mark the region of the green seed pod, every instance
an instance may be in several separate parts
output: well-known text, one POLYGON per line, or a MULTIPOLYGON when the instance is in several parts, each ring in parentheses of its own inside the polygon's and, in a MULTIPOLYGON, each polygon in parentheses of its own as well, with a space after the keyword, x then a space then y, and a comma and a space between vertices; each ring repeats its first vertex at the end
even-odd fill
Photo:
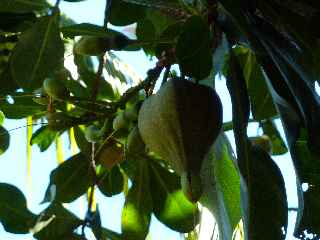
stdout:
POLYGON ((48 78, 44 80, 43 84, 43 88, 46 93, 53 98, 61 99, 65 99, 69 97, 70 94, 69 93, 68 89, 64 86, 63 82, 57 79, 52 78, 48 78))

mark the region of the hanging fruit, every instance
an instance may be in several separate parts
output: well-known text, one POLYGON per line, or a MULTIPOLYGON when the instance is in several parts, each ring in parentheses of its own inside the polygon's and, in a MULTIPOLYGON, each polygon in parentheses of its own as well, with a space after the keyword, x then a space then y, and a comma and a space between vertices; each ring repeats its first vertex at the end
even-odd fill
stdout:
POLYGON ((169 162, 177 173, 182 177, 181 181, 183 190, 191 201, 197 201, 201 195, 201 185, 200 172, 203 161, 208 151, 221 131, 222 125, 222 105, 218 95, 214 89, 179 78, 174 78, 166 82, 156 94, 149 97, 142 105, 139 113, 138 122, 138 127, 142 138, 148 148, 169 162))

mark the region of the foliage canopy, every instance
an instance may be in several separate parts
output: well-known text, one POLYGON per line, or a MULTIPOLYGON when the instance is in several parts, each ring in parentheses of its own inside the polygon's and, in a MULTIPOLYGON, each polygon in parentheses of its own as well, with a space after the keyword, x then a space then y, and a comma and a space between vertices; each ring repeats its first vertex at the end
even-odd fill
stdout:
MULTIPOLYGON (((241 218, 244 226, 244 239, 285 239, 287 226, 288 208, 284 183, 281 173, 270 157, 290 152, 296 173, 299 204, 295 232, 296 238, 305 239, 304 232, 320 235, 320 224, 317 213, 320 209, 320 166, 319 162, 320 146, 320 101, 316 89, 320 76, 320 36, 317 24, 320 19, 320 5, 319 1, 277 0, 236 1, 226 0, 166 0, 106 0, 105 21, 103 26, 86 23, 76 23, 60 13, 59 1, 53 6, 42 0, 25 1, 13 0, 0 0, 0 124, 6 119, 31 119, 35 123, 45 123, 34 131, 28 144, 37 145, 44 152, 64 133, 69 134, 71 140, 76 142, 79 152, 62 163, 49 174, 50 182, 43 201, 51 204, 41 213, 35 214, 28 209, 26 199, 20 190, 8 183, 0 183, 0 221, 6 231, 15 234, 33 232, 36 239, 87 239, 80 229, 90 228, 97 239, 145 239, 148 233, 152 213, 161 222, 173 230, 183 233, 191 233, 199 222, 200 213, 197 204, 189 202, 181 189, 179 176, 166 161, 148 150, 136 135, 139 109, 147 97, 153 93, 156 83, 178 76, 213 88, 216 75, 225 77, 232 103, 233 121, 223 123, 223 131, 233 131, 236 144, 236 158, 225 134, 221 133, 204 160, 201 172, 203 194, 199 202, 209 208, 217 220, 220 240, 231 240, 241 218), (122 232, 118 233, 102 227, 99 210, 93 206, 94 189, 99 189, 107 198, 123 192, 126 200, 122 212, 122 232), (158 58, 154 68, 147 70, 147 78, 137 83, 126 71, 121 71, 116 65, 122 62, 116 56, 118 50, 125 51, 143 50, 146 54, 158 58), (62 203, 72 202, 88 192, 88 208, 86 218, 80 219, 63 207, 62 203), (247 126, 253 122, 259 123, 263 138, 272 141, 264 144, 247 136, 247 126), (110 28, 109 23, 116 27, 136 23, 136 39, 131 39, 119 31, 110 28), (71 56, 77 69, 76 78, 64 64, 64 59, 71 56), (281 137, 275 124, 275 119, 280 119, 285 131, 285 140, 281 137), (115 86, 112 79, 116 79, 126 88, 125 92, 115 86), (303 182, 310 186, 306 192, 302 190, 303 182), (179 66, 179 73, 171 69, 173 65, 179 66)), ((0 153, 4 153, 10 145, 10 132, 0 125, 0 153)), ((82 0, 67 0, 74 3, 82 0)))

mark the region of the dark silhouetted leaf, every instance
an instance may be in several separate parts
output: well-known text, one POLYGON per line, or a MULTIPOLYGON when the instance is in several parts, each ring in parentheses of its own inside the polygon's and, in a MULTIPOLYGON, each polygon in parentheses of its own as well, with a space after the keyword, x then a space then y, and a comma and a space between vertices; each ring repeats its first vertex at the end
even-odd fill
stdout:
POLYGON ((13 12, 20 13, 33 11, 42 10, 49 7, 49 4, 44 0, 23 0, 25 1, 17 0, 1 0, 0 5, 0 12, 13 12))
POLYGON ((210 43, 209 28, 206 22, 199 16, 195 16, 190 18, 186 21, 181 34, 180 34, 176 48, 176 55, 180 66, 183 73, 189 76, 200 80, 204 78, 209 75, 212 68, 212 55, 210 49, 210 43), (197 64, 193 63, 197 62, 197 64))
POLYGON ((63 43, 60 37, 60 32, 58 26, 58 20, 56 15, 47 17, 43 17, 29 29, 22 34, 15 48, 11 57, 11 71, 13 79, 22 87, 24 88, 33 90, 42 86, 43 80, 51 74, 53 70, 61 64, 63 59, 64 49, 63 43))
POLYGON ((4 183, 0 183, 0 221, 7 232, 18 234, 24 234, 29 232, 29 231, 34 225, 36 221, 36 216, 28 210, 27 205, 26 199, 22 192, 14 186, 9 184, 4 183))
POLYGON ((86 156, 90 156, 92 148, 92 147, 91 143, 88 142, 85 137, 84 132, 79 126, 75 126, 74 129, 74 134, 76 142, 78 147, 82 153, 88 155, 86 156))
POLYGON ((46 106, 40 105, 34 102, 30 96, 30 93, 14 93, 13 97, 9 95, 5 98, 0 99, 0 108, 8 119, 19 119, 24 118, 28 116, 35 115, 44 115, 46 111, 46 106))
POLYGON ((114 166, 111 170, 108 170, 104 171, 101 175, 101 179, 99 181, 99 186, 98 184, 99 189, 104 195, 108 197, 112 197, 114 195, 121 193, 123 190, 124 181, 123 176, 118 166, 114 166))
POLYGON ((37 225, 33 228, 34 237, 39 240, 47 240, 64 239, 68 240, 74 238, 62 238, 68 236, 72 236, 73 231, 82 224, 82 221, 69 211, 60 204, 55 202, 50 205, 38 216, 37 225))
POLYGON ((68 203, 73 201, 85 193, 90 185, 92 181, 92 177, 89 170, 89 160, 84 154, 80 153, 73 156, 64 162, 51 172, 50 177, 50 183, 46 191, 44 202, 55 200, 64 203, 68 203))
POLYGON ((105 37, 109 37, 119 35, 124 35, 121 33, 111 29, 107 29, 104 27, 88 23, 80 23, 82 24, 77 24, 66 26, 65 26, 60 29, 64 36, 64 37, 73 38, 76 36, 90 36, 105 37))
POLYGON ((10 135, 9 133, 4 127, 0 126, 0 155, 2 155, 8 148, 10 144, 10 135))
POLYGON ((110 23, 116 26, 123 26, 131 24, 136 22, 140 20, 145 16, 145 12, 142 6, 126 2, 120 1, 112 1, 110 12, 110 17, 109 19, 110 23))
POLYGON ((248 239, 257 240, 264 236, 265 239, 285 239, 286 237, 288 210, 285 186, 283 178, 280 170, 267 153, 263 149, 255 145, 251 147, 250 156, 249 173, 246 179, 248 188, 248 208, 245 214, 249 221, 248 230, 248 239))
POLYGON ((304 236, 303 232, 306 231, 309 233, 318 234, 320 233, 320 224, 317 217, 318 216, 314 213, 320 210, 320 205, 319 201, 320 193, 319 189, 315 186, 319 186, 320 183, 319 172, 320 174, 319 157, 315 154, 309 151, 307 140, 308 138, 304 131, 300 131, 300 135, 295 144, 295 148, 296 158, 300 159, 301 163, 298 169, 300 174, 299 175, 301 183, 305 183, 308 184, 308 189, 303 192, 304 206, 303 212, 300 223, 295 233, 297 237, 300 235, 304 236))

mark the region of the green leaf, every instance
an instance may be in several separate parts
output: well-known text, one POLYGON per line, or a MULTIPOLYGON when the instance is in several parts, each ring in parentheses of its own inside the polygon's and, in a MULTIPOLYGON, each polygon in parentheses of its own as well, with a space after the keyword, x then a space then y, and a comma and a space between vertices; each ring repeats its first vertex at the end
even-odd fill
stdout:
POLYGON ((18 234, 23 234, 28 233, 30 229, 34 226, 36 220, 36 216, 28 210, 27 205, 26 199, 22 192, 14 186, 9 184, 4 183, 0 183, 0 221, 7 232, 18 234))
POLYGON ((185 196, 181 189, 180 182, 180 178, 175 174, 169 171, 154 161, 150 160, 151 178, 151 192, 153 203, 153 212, 157 218, 161 222, 171 229, 179 232, 186 233, 192 231, 199 222, 199 211, 197 205, 189 201, 185 196))
POLYGON ((123 240, 123 239, 120 234, 108 229, 104 228, 102 228, 102 232, 101 236, 102 234, 101 240, 123 240))
POLYGON ((92 147, 91 143, 88 142, 85 137, 84 132, 79 126, 75 126, 74 129, 74 134, 76 142, 78 147, 82 153, 88 156, 90 156, 90 155, 92 148, 92 147))
MULTIPOLYGON (((251 173, 249 173, 247 168, 249 160, 249 143, 247 135, 247 128, 250 111, 249 97, 248 94, 245 80, 243 76, 241 67, 233 51, 229 48, 229 59, 228 63, 229 69, 229 73, 227 77, 227 87, 231 97, 232 105, 232 111, 235 140, 236 145, 237 159, 236 164, 241 176, 242 177, 246 176, 251 173)), ((250 221, 247 210, 248 200, 248 194, 251 194, 246 192, 247 186, 245 181, 241 181, 241 191, 245 193, 241 197, 241 205, 243 213, 243 217, 245 234, 246 240, 249 239, 248 234, 248 229, 247 227, 250 221)))
POLYGON ((100 180, 99 179, 99 183, 98 187, 99 189, 105 196, 110 197, 111 197, 122 192, 123 191, 124 181, 123 176, 118 166, 114 166, 110 171, 107 170, 103 172, 100 180))
POLYGON ((43 152, 47 150, 55 140, 59 133, 56 131, 51 130, 47 127, 49 126, 43 126, 40 128, 35 132, 33 134, 31 138, 30 143, 32 145, 37 144, 40 150, 40 152, 43 152))
POLYGON ((116 1, 112 1, 111 5, 110 14, 109 20, 112 25, 119 26, 123 26, 131 24, 136 22, 144 18, 145 14, 144 8, 141 6, 134 4, 126 2, 120 1, 122 0, 118 0, 116 1))
POLYGON ((159 35, 158 38, 158 42, 159 42, 156 46, 156 56, 161 56, 164 50, 165 51, 174 47, 181 32, 183 28, 183 24, 179 22, 167 26, 159 35))
POLYGON ((0 110, 0 125, 3 125, 5 118, 5 117, 4 113, 0 110))
POLYGON ((250 96, 251 109, 253 117, 256 121, 262 120, 276 116, 278 114, 276 110, 271 96, 266 84, 260 67, 257 62, 254 53, 250 49, 243 47, 238 47, 234 49, 241 61, 238 62, 242 63, 244 77, 245 77, 248 90, 249 98, 250 96))
POLYGON ((63 62, 64 47, 60 35, 57 16, 56 15, 43 17, 29 29, 22 34, 12 54, 10 62, 12 77, 22 88, 34 90, 42 86, 43 80, 51 74, 55 68, 56 68, 63 62))
POLYGON ((70 158, 64 162, 51 172, 50 177, 50 183, 46 191, 44 202, 47 202, 54 199, 59 202, 68 203, 73 201, 85 193, 90 185, 92 181, 92 177, 90 173, 89 159, 82 153, 78 153, 70 158))
POLYGON ((241 217, 240 200, 240 179, 236 168, 234 155, 230 144, 225 134, 221 133, 215 143, 209 152, 208 156, 204 162, 202 167, 201 176, 203 183, 203 191, 204 193, 200 200, 201 203, 209 209, 214 216, 217 222, 219 231, 219 240, 227 240, 231 239, 236 226, 239 222, 241 217))
POLYGON ((24 118, 28 116, 35 115, 43 115, 46 111, 46 106, 40 105, 34 102, 28 93, 14 93, 14 97, 9 95, 5 98, 0 98, 0 107, 1 111, 5 114, 6 118, 11 119, 19 119, 24 118))
POLYGON ((60 29, 64 36, 64 37, 73 38, 76 36, 89 36, 104 37, 108 37, 120 35, 124 35, 123 34, 117 31, 100 26, 88 23, 79 23, 81 24, 77 24, 66 26, 65 26, 60 29))
POLYGON ((152 21, 146 18, 147 19, 140 20, 137 25, 136 31, 137 39, 143 43, 149 43, 148 45, 143 44, 143 47, 144 51, 148 54, 153 55, 153 46, 154 42, 156 39, 156 31, 155 27, 152 22, 152 21))
POLYGON ((117 63, 123 64, 123 61, 114 54, 112 52, 108 52, 106 56, 107 56, 106 59, 105 67, 109 75, 110 75, 115 78, 117 78, 119 79, 121 83, 132 84, 135 82, 129 74, 126 74, 115 66, 117 63))
POLYGON ((272 120, 266 120, 261 123, 264 134, 266 134, 270 139, 272 143, 272 155, 280 155, 288 152, 288 150, 275 124, 272 120))
POLYGON ((20 13, 33 11, 37 11, 42 10, 49 7, 50 5, 44 0, 1 0, 0 5, 0 12, 13 12, 20 13))
POLYGON ((193 16, 188 19, 185 23, 182 32, 179 37, 176 47, 176 55, 180 66, 183 73, 190 77, 193 77, 199 80, 204 78, 209 75, 212 68, 212 55, 210 47, 210 33, 209 28, 207 24, 201 17, 197 16, 193 16))
POLYGON ((137 163, 139 166, 139 174, 135 180, 134 180, 126 198, 124 206, 122 212, 122 218, 121 223, 122 235, 124 239, 129 240, 144 240, 148 233, 151 218, 152 206, 152 201, 150 193, 150 178, 149 171, 147 163, 144 159, 139 159, 137 163))
POLYGON ((98 94, 98 99, 114 99, 115 97, 114 89, 113 88, 111 84, 103 78, 101 78, 100 82, 100 86, 98 94))
POLYGON ((4 127, 0 126, 0 155, 1 155, 9 148, 10 142, 10 135, 9 133, 4 127))
MULTIPOLYGON (((60 204, 55 202, 49 205, 49 207, 44 210, 38 217, 37 224, 33 229, 34 237, 39 240, 47 240, 64 239, 65 236, 71 234, 76 228, 82 224, 82 221, 69 211, 60 204)), ((70 239, 69 237, 65 239, 70 239)))
POLYGON ((285 185, 280 170, 270 157, 267 152, 255 144, 251 149, 250 154, 249 173, 246 178, 249 194, 241 197, 248 198, 248 210, 244 213, 249 220, 248 225, 248 239, 257 240, 264 236, 265 239, 285 239, 286 235, 288 216, 288 210, 285 185))
POLYGON ((87 88, 82 85, 81 85, 79 81, 70 80, 66 80, 65 82, 64 80, 64 84, 67 88, 73 95, 78 97, 83 98, 89 99, 90 95, 90 94, 87 88))

